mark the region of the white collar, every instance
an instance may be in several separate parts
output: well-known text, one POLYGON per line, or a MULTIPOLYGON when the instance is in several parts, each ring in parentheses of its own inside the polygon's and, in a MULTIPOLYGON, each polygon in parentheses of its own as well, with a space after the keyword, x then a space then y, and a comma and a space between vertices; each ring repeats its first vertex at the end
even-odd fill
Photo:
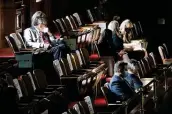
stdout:
POLYGON ((115 76, 118 76, 122 73, 116 73, 118 72, 114 73, 115 76))
POLYGON ((130 74, 135 74, 129 70, 127 72, 130 74))
POLYGON ((35 30, 39 33, 40 33, 40 30, 35 26, 34 25, 35 30))

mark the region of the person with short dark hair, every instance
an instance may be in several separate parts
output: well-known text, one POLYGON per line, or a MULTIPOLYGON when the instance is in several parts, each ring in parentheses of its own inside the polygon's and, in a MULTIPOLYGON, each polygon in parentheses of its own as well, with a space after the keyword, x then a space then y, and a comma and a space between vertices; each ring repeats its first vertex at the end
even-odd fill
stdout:
POLYGON ((108 85, 108 87, 111 91, 112 92, 116 94, 116 95, 119 99, 120 100, 126 100, 134 95, 135 91, 134 93, 133 87, 132 89, 129 84, 128 84, 124 78, 127 75, 125 71, 126 71, 126 69, 127 63, 126 63, 122 61, 119 61, 115 64, 114 69, 114 74, 108 85))
POLYGON ((143 85, 143 84, 138 76, 138 68, 137 64, 138 66, 137 61, 133 60, 130 61, 132 62, 128 62, 127 67, 127 74, 125 78, 125 79, 135 91, 138 91, 143 85))

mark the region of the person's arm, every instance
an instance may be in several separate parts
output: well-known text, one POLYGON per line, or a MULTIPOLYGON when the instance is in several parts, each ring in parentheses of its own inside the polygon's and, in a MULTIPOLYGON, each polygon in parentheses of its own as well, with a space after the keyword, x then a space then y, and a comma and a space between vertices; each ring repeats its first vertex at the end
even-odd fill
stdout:
POLYGON ((24 29, 24 38, 27 44, 27 46, 29 46, 33 48, 38 48, 43 47, 43 44, 42 43, 34 42, 32 41, 32 37, 33 37, 31 33, 30 29, 26 29, 25 31, 24 29))
POLYGON ((56 39, 55 38, 51 32, 49 30, 47 33, 49 36, 51 42, 52 42, 56 39))
POLYGON ((137 89, 143 86, 143 84, 139 78, 138 76, 137 78, 137 76, 133 74, 134 75, 132 80, 133 80, 134 85, 135 89, 137 89))
POLYGON ((118 96, 124 96, 124 92, 122 87, 119 81, 114 81, 114 83, 113 81, 111 85, 108 85, 112 87, 110 87, 112 92, 113 92, 118 96))

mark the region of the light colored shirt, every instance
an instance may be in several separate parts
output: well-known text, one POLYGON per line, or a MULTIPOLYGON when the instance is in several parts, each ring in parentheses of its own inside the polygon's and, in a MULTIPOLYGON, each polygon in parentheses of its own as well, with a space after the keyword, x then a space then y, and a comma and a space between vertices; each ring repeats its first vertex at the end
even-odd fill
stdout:
MULTIPOLYGON (((35 27, 31 27, 24 30, 24 38, 26 42, 26 45, 33 48, 40 48, 44 46, 44 42, 40 34, 40 31, 35 27)), ((51 36, 49 37, 51 42, 53 42, 55 40, 54 36, 51 36)))
POLYGON ((119 25, 118 21, 114 20, 110 22, 108 26, 108 29, 112 31, 113 35, 114 34, 119 31, 119 25))

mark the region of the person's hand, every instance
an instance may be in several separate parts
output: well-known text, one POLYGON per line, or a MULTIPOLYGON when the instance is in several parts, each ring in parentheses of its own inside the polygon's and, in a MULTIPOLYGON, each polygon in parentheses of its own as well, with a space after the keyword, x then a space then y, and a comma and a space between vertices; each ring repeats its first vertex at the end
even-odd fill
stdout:
POLYGON ((123 50, 122 50, 118 53, 121 58, 126 52, 123 50))
POLYGON ((51 47, 51 45, 50 44, 46 44, 45 42, 44 47, 46 49, 47 49, 51 47))
POLYGON ((47 35, 52 36, 52 34, 49 29, 50 28, 46 27, 43 29, 43 32, 49 34, 47 35))

